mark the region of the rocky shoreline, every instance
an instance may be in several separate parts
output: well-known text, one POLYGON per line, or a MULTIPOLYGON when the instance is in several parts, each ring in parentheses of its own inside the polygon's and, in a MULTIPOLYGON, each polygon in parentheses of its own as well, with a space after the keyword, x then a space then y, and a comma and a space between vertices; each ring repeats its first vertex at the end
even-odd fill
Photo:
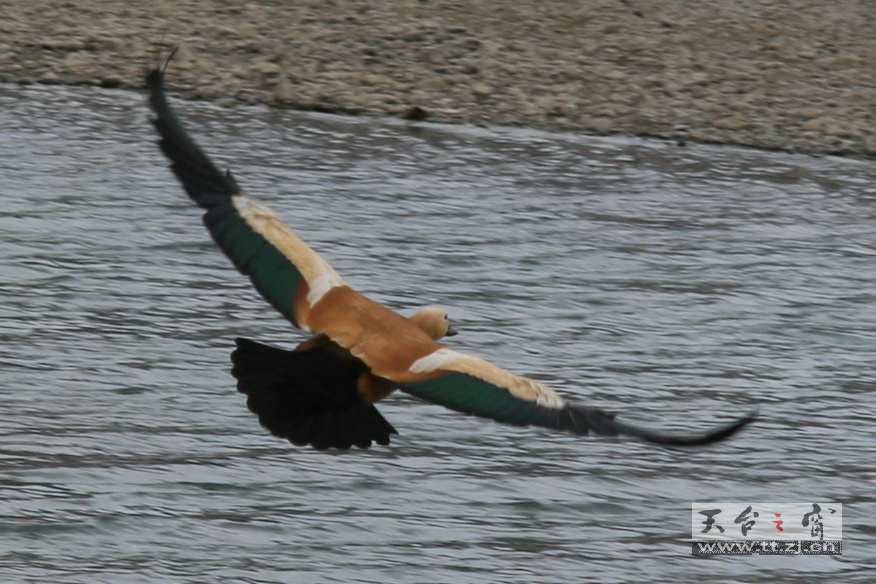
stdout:
POLYGON ((274 106, 365 115, 387 115, 435 121, 516 125, 638 135, 806 152, 876 156, 876 3, 860 0, 739 0, 735 2, 682 0, 540 0, 447 2, 436 0, 326 0, 321 2, 194 0, 131 3, 120 0, 4 3, 0 34, 0 82, 86 84, 141 89, 144 72, 173 46, 182 45, 167 79, 171 90, 192 98, 265 103, 274 106))

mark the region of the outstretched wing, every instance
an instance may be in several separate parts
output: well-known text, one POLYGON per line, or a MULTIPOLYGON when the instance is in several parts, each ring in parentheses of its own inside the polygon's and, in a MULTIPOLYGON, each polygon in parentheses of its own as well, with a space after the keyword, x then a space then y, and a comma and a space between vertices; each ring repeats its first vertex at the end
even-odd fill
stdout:
POLYGON ((407 380, 400 384, 402 389, 411 394, 454 410, 487 418, 514 425, 533 425, 585 435, 590 433, 613 436, 624 435, 636 437, 652 443, 675 446, 692 446, 706 444, 727 438, 755 419, 755 414, 750 414, 732 423, 702 434, 690 436, 671 435, 634 426, 617 420, 614 415, 598 409, 571 405, 543 384, 524 377, 514 375, 484 360, 446 348, 442 348, 414 362, 408 372, 419 378, 406 375, 407 380))
POLYGON ((146 78, 150 103, 157 116, 153 122, 160 135, 159 146, 171 162, 171 168, 195 203, 206 210, 203 221, 216 242, 242 273, 250 277, 255 287, 266 300, 294 324, 308 329, 305 313, 331 289, 346 285, 342 278, 325 261, 289 230, 273 212, 244 195, 230 173, 220 171, 187 134, 169 105, 164 91, 162 70, 155 69, 146 78))

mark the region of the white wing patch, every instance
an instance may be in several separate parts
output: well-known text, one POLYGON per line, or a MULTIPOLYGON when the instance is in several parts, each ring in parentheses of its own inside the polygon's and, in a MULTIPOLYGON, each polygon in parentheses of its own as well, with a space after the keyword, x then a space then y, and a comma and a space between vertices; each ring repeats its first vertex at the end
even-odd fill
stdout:
POLYGON ((279 221, 279 217, 269 208, 262 205, 243 195, 233 195, 232 202, 235 208, 248 225, 260 234, 264 235, 268 229, 268 224, 279 221))
POLYGON ((486 361, 473 356, 446 348, 441 348, 413 362, 409 369, 412 373, 428 373, 440 370, 453 371, 466 374, 502 388, 518 398, 535 403, 541 406, 556 409, 564 408, 566 404, 564 399, 546 386, 534 380, 515 375, 486 361))
POLYGON ((309 290, 307 296, 308 302, 312 309, 325 295, 329 291, 333 288, 345 284, 336 274, 328 273, 319 276, 309 283, 309 290))
POLYGON ((262 236, 295 265, 301 273, 309 288, 307 299, 312 309, 332 288, 348 285, 331 266, 292 232, 272 210, 243 195, 234 195, 231 201, 240 215, 252 229, 262 236))
POLYGON ((447 365, 456 361, 465 355, 453 350, 445 348, 441 348, 415 361, 408 369, 414 373, 426 373, 442 369, 447 365))

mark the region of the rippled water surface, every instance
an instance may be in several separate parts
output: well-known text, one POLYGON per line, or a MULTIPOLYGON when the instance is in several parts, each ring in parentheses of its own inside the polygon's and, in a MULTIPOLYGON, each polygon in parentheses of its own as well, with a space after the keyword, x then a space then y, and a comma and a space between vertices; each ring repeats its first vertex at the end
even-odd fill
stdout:
POLYGON ((876 309, 876 166, 873 162, 519 130, 422 125, 175 102, 201 143, 252 193, 276 210, 359 290, 404 312, 424 303, 446 304, 462 333, 451 344, 543 381, 579 402, 598 405, 644 425, 692 431, 759 407, 762 419, 735 439, 703 450, 667 450, 627 440, 575 437, 468 418, 404 395, 391 397, 381 410, 402 434, 390 447, 329 453, 295 447, 266 435, 235 390, 227 359, 236 335, 292 346, 302 337, 264 303, 214 246, 156 148, 142 94, 94 89, 0 86, 0 250, 2 399, 0 403, 0 582, 295 582, 517 582, 872 581, 876 543, 874 488, 876 309), (843 557, 692 557, 687 543, 691 501, 833 501, 845 503, 843 557))

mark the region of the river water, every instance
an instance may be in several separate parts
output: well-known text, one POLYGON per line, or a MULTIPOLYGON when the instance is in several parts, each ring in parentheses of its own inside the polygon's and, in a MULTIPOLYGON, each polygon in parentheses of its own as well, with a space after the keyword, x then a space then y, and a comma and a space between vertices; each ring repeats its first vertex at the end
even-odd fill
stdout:
POLYGON ((269 308, 216 249, 157 149, 142 94, 87 88, 0 86, 0 250, 2 399, 0 403, 0 581, 98 583, 549 582, 873 581, 876 546, 874 487, 876 312, 876 165, 867 161, 529 130, 416 124, 174 101, 202 145, 255 197, 273 207, 359 291, 404 312, 432 302, 448 306, 460 333, 451 344, 548 383, 573 401, 601 406, 643 425, 693 432, 759 407, 760 420, 731 441, 691 451, 659 448, 628 440, 577 437, 469 418, 401 394, 380 408, 402 434, 388 447, 334 453, 295 448, 263 431, 234 388, 227 359, 236 335, 289 346, 303 337, 269 308), (843 556, 692 557, 689 506, 696 501, 838 502, 844 505, 843 556))

